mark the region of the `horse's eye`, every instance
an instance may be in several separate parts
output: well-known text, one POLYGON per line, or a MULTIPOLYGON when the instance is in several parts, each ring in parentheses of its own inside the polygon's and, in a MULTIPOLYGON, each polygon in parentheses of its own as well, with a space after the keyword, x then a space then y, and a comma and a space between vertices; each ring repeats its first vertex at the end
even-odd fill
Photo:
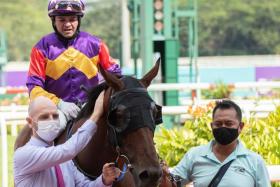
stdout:
POLYGON ((130 118, 129 115, 129 111, 127 111, 127 107, 124 106, 124 105, 121 105, 117 106, 117 108, 115 112, 115 122, 114 126, 117 128, 123 129, 124 128, 128 125, 128 122, 130 118))
POLYGON ((108 118, 109 122, 110 120, 111 125, 116 126, 120 126, 122 122, 123 117, 125 113, 126 107, 123 105, 119 105, 112 111, 111 112, 108 118))
POLYGON ((118 105, 116 111, 116 113, 117 117, 122 116, 124 113, 126 109, 127 108, 123 105, 118 105))

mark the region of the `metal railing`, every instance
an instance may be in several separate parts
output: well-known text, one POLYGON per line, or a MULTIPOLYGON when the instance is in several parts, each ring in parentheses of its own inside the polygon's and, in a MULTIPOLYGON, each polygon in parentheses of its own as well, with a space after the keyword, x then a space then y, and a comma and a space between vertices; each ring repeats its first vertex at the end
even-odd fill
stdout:
MULTIPOLYGON (((25 124, 25 119, 27 115, 27 106, 19 106, 14 105, 10 106, 0 107, 0 113, 1 133, 1 137, 2 143, 1 147, 2 161, 2 185, 3 187, 7 187, 8 185, 8 149, 7 144, 8 146, 7 137, 7 126, 11 124, 11 132, 12 136, 17 136, 17 126, 25 124)), ((271 165, 273 166, 268 166, 268 169, 271 181, 280 181, 280 165, 271 165)), ((172 115, 180 113, 185 113, 186 115, 187 110, 188 109, 183 106, 178 106, 180 107, 167 108, 169 107, 163 107, 163 114, 166 115, 172 115)))
MULTIPOLYGON (((11 132, 12 136, 17 136, 17 125, 25 123, 25 119, 27 115, 27 106, 22 106, 12 105, 10 106, 0 106, 1 139, 2 141, 1 149, 2 159, 2 186, 4 187, 8 186, 8 165, 7 156, 8 152, 7 143, 7 125, 11 125, 11 132)), ((249 118, 253 115, 256 117, 265 117, 270 112, 274 111, 277 105, 280 105, 280 100, 267 100, 263 101, 245 100, 236 100, 237 104, 239 104, 243 110, 244 116, 249 118)), ((185 91, 195 89, 209 89, 215 87, 215 84, 206 83, 166 83, 162 84, 152 84, 148 90, 154 92, 168 91, 172 90, 185 91)), ((191 118, 191 116, 187 114, 188 107, 195 105, 205 105, 214 100, 204 100, 199 99, 195 100, 187 100, 184 102, 185 106, 163 106, 163 115, 181 115, 185 118, 191 118)), ((280 88, 280 82, 245 82, 243 83, 236 83, 229 85, 233 88, 238 89, 259 89, 270 88, 268 89, 276 88, 280 88)), ((272 181, 280 181, 280 166, 268 166, 270 177, 272 181)), ((19 91, 21 93, 25 93, 27 90, 24 88, 16 89, 18 88, 0 88, 0 93, 15 93, 19 91)))

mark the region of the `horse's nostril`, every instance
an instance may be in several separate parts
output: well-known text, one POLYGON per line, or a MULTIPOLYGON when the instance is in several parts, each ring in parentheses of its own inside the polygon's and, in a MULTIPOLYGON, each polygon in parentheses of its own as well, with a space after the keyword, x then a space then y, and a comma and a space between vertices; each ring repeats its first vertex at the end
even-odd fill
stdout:
POLYGON ((144 171, 139 174, 139 178, 142 180, 146 180, 145 179, 149 178, 149 175, 147 170, 144 171))
POLYGON ((139 175, 140 180, 143 181, 148 181, 146 180, 153 181, 157 181, 162 175, 162 171, 157 169, 150 169, 142 171, 139 175))

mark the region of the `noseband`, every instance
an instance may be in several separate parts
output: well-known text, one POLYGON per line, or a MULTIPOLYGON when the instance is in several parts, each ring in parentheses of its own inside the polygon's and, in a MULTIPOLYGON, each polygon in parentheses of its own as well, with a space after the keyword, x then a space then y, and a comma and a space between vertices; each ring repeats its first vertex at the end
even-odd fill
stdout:
MULTIPOLYGON (((126 134, 140 128, 147 127, 154 132, 156 125, 162 123, 162 115, 161 106, 155 104, 145 88, 133 88, 116 92, 110 97, 109 104, 107 119, 108 129, 109 142, 114 146, 117 154, 117 158, 114 162, 115 166, 120 169, 120 175, 116 181, 120 181, 124 178, 125 174, 133 168, 127 156, 120 152, 121 141, 121 137, 126 134), (115 124, 120 121, 115 120, 116 113, 119 108, 124 108, 124 114, 122 123, 115 124)), ((95 180, 98 176, 93 176, 83 170, 77 163, 73 158, 74 165, 75 164, 79 171, 89 178, 95 180)), ((73 123, 71 124, 67 124, 67 133, 66 138, 68 139, 71 137, 73 128, 73 123)), ((107 92, 110 94, 111 91, 107 92)))

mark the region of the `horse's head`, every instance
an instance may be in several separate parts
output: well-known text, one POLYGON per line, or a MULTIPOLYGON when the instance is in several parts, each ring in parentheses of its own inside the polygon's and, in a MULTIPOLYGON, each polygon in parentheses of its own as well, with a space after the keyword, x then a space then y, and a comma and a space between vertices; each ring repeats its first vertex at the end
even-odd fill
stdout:
POLYGON ((147 89, 153 79, 158 73, 160 61, 158 60, 156 64, 143 78, 139 80, 135 78, 125 76, 120 79, 100 68, 100 71, 109 87, 106 92, 110 97, 109 101, 105 101, 104 105, 108 110, 107 119, 109 139, 111 143, 118 151, 118 147, 121 154, 126 155, 132 166, 131 172, 133 176, 136 186, 145 187, 157 186, 161 177, 162 173, 155 148, 153 138, 156 125, 162 122, 161 117, 161 107, 157 105, 148 94, 147 89))

